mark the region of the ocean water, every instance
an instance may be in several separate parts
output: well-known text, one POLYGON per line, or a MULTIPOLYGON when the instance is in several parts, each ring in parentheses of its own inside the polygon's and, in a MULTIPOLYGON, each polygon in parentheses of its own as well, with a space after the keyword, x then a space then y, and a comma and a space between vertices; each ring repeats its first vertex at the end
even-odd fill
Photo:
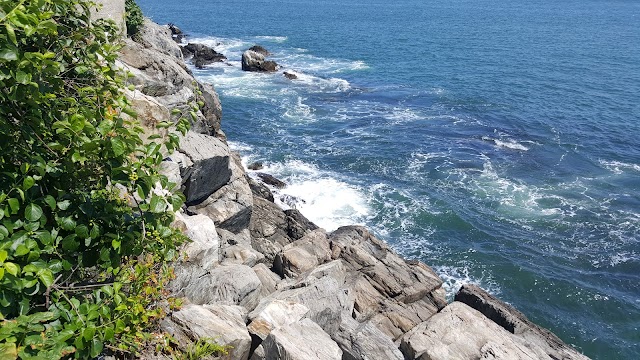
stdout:
POLYGON ((329 230, 352 223, 365 224, 402 254, 428 263, 443 277, 450 297, 464 281, 480 284, 594 359, 640 359, 640 2, 628 0, 454 0, 450 1, 414 0, 385 1, 375 0, 201 1, 138 0, 146 15, 161 23, 174 22, 190 35, 189 41, 207 43, 230 59, 194 72, 198 78, 215 86, 223 102, 223 126, 233 146, 248 162, 263 161, 267 171, 290 184, 278 193, 283 206, 296 206, 310 219, 329 230), (240 68, 241 52, 256 43, 266 47, 284 70, 295 72, 300 78, 291 82, 281 74, 244 73, 240 68), (285 195, 300 198, 294 205, 285 195))

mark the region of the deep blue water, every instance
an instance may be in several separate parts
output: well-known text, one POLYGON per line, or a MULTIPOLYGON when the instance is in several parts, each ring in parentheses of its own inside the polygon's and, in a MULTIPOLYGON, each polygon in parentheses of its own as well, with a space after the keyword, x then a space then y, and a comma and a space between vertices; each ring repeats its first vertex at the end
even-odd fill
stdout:
POLYGON ((640 1, 580 0, 512 0, 288 1, 137 0, 146 14, 161 23, 174 22, 191 35, 191 41, 206 42, 227 55, 230 61, 194 72, 199 78, 215 85, 223 101, 223 126, 232 144, 248 161, 264 161, 269 171, 291 184, 282 193, 298 196, 307 202, 298 206, 305 215, 330 230, 349 223, 364 223, 405 256, 422 260, 440 272, 451 295, 465 280, 480 284, 595 359, 640 359, 640 69, 640 1), (240 71, 240 53, 254 43, 266 46, 283 69, 297 72, 300 80, 291 81, 278 74, 251 74, 240 71))

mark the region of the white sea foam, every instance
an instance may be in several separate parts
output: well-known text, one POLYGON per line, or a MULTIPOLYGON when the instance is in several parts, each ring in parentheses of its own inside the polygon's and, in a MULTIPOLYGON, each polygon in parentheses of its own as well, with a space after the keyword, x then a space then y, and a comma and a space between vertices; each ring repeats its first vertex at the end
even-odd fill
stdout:
POLYGON ((609 161, 600 159, 599 163, 608 170, 613 172, 614 174, 619 175, 625 172, 625 171, 640 172, 640 165, 631 163, 627 163, 618 161, 609 161))
POLYGON ((475 278, 470 275, 469 267, 465 266, 435 266, 434 269, 443 281, 443 287, 447 294, 447 299, 452 300, 455 295, 464 284, 473 284, 481 287, 490 293, 497 296, 501 293, 501 289, 491 277, 484 275, 480 278, 475 278))
POLYGON ((523 151, 528 151, 529 149, 528 147, 514 140, 510 139, 494 139, 487 136, 483 136, 481 140, 492 142, 498 147, 507 148, 507 149, 523 151))
POLYGON ((316 166, 296 160, 280 163, 271 163, 265 164, 265 168, 259 171, 271 174, 284 181, 289 185, 283 189, 272 189, 277 203, 285 209, 291 207, 280 199, 285 195, 301 199, 296 206, 304 215, 319 226, 331 231, 341 226, 353 224, 363 224, 370 212, 366 197, 359 188, 339 179, 335 174, 320 170, 316 166))
POLYGON ((297 96, 294 104, 290 104, 290 102, 285 99, 282 105, 285 109, 283 116, 292 120, 297 121, 311 122, 316 120, 314 115, 315 109, 308 105, 303 102, 307 99, 300 96, 297 96))
POLYGON ((256 36, 255 39, 265 41, 277 43, 282 43, 287 41, 289 37, 285 36, 256 36))

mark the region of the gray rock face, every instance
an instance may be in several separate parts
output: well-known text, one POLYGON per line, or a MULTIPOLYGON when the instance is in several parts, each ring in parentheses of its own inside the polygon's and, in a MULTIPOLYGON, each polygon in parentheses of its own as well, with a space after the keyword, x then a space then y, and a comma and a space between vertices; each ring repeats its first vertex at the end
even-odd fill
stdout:
POLYGON ((242 310, 237 307, 221 305, 205 305, 205 306, 189 304, 185 306, 180 310, 172 314, 170 318, 166 320, 162 323, 162 329, 168 332, 184 346, 188 343, 196 341, 201 338, 213 338, 218 344, 230 346, 229 354, 223 359, 236 359, 245 360, 249 357, 251 346, 251 338, 244 324, 243 314, 242 310))
POLYGON ((274 198, 273 194, 266 185, 247 176, 247 180, 253 195, 257 196, 269 201, 274 202, 274 198))
MULTIPOLYGON (((307 307, 301 304, 295 302, 279 300, 275 300, 262 309, 251 321, 247 328, 252 336, 259 338, 260 343, 266 338, 272 330, 297 322, 302 319, 310 311, 307 307)), ((254 346, 259 345, 254 342, 254 346)))
POLYGON ((460 302, 454 302, 446 307, 440 312, 414 328, 402 337, 400 348, 406 358, 413 359, 443 360, 470 359, 497 359, 512 360, 551 359, 541 348, 531 344, 527 344, 520 338, 508 332, 475 310, 460 302))
POLYGON ((588 358, 566 344, 555 335, 549 331, 529 321, 526 316, 511 306, 494 297, 475 285, 468 284, 463 286, 455 296, 455 300, 463 303, 478 311, 503 328, 508 331, 543 349, 551 358, 567 360, 572 359, 579 359, 583 360, 588 358))
POLYGON ((179 47, 173 39, 171 29, 167 26, 158 25, 147 18, 145 18, 144 23, 136 37, 136 41, 143 45, 146 48, 150 48, 179 59, 182 59, 182 54, 179 47))
POLYGON ((259 303, 262 284, 254 271, 246 265, 234 264, 224 264, 208 269, 192 265, 185 264, 175 268, 176 278, 171 284, 171 288, 175 294, 186 296, 193 304, 210 304, 239 305, 251 311, 259 303))
POLYGON ((265 297, 272 293, 276 291, 278 283, 280 283, 282 279, 278 275, 273 272, 264 264, 260 263, 253 267, 253 269, 260 280, 262 284, 262 297, 265 297))
POLYGON ((203 268, 208 269, 219 262, 219 241, 214 222, 209 218, 202 215, 186 216, 178 214, 178 219, 184 223, 185 228, 184 233, 192 241, 184 246, 183 252, 187 255, 189 263, 197 264, 203 268))
POLYGON ((246 245, 234 245, 230 246, 226 246, 223 251, 223 263, 234 263, 241 264, 249 266, 253 266, 257 264, 265 261, 265 257, 260 253, 256 251, 252 248, 246 245))
POLYGON ((333 333, 337 331, 340 325, 343 313, 350 314, 352 309, 348 294, 348 290, 343 288, 336 280, 330 277, 324 277, 304 286, 276 292, 262 299, 259 304, 253 312, 249 314, 249 318, 254 318, 273 301, 283 300, 302 304, 310 310, 307 316, 328 333, 333 333))
POLYGON ((179 151, 188 157, 191 162, 189 167, 181 169, 187 205, 199 204, 212 194, 228 183, 231 178, 230 159, 230 153, 228 147, 219 139, 209 136, 192 132, 188 132, 186 136, 181 139, 180 147, 179 151))
POLYGON ((242 56, 242 70, 246 71, 259 72, 273 72, 277 71, 277 64, 273 61, 265 60, 265 55, 252 50, 246 50, 242 56))
POLYGON ((107 19, 111 20, 115 22, 119 30, 121 35, 126 35, 125 14, 125 0, 97 0, 96 3, 102 5, 99 11, 95 9, 92 9, 92 20, 99 19, 107 19))
POLYGON ((251 244, 253 248, 265 255, 268 264, 273 263, 276 255, 282 250, 283 246, 292 242, 292 239, 286 234, 287 220, 283 211, 274 203, 259 197, 253 197, 254 206, 250 224, 251 238, 251 244))
POLYGON ((318 226, 309 220, 296 209, 289 209, 284 211, 287 218, 287 234, 290 238, 295 239, 300 239, 306 234, 311 231, 318 229, 318 226))
POLYGON ((386 334, 394 340, 447 305, 442 288, 442 280, 427 266, 418 262, 407 262, 386 246, 383 242, 376 238, 365 228, 357 226, 341 227, 330 235, 332 246, 332 258, 343 260, 347 270, 355 273, 350 279, 350 287, 355 300, 354 307, 357 321, 368 319, 386 334))
POLYGON ((390 338, 384 334, 376 327, 368 322, 360 323, 349 317, 344 317, 339 329, 332 337, 338 344, 343 351, 343 360, 404 360, 403 355, 390 338))
POLYGON ((262 344, 264 359, 310 360, 308 359, 327 360, 337 360, 342 358, 342 352, 336 343, 332 341, 329 335, 325 332, 315 323, 308 319, 303 319, 301 321, 278 328, 272 331, 262 344))
POLYGON ((229 163, 230 177, 226 184, 213 193, 205 200, 200 203, 189 207, 190 211, 206 215, 213 219, 217 227, 228 231, 234 234, 238 234, 249 228, 253 210, 253 197, 243 169, 238 163, 238 159, 233 155, 233 161, 229 163))
POLYGON ((331 260, 331 250, 328 238, 324 230, 317 230, 313 232, 310 232, 302 238, 290 244, 284 246, 282 253, 278 254, 274 261, 274 269, 280 276, 293 277, 318 266, 319 265, 331 260))

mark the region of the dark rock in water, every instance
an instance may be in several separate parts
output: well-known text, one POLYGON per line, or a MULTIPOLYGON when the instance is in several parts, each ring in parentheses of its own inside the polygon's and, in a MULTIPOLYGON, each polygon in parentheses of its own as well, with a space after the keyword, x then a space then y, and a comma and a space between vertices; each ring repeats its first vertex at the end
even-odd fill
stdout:
POLYGON ((298 76, 296 74, 284 71, 283 74, 287 79, 294 80, 298 79, 298 76))
POLYGON ((461 302, 478 311, 491 320, 509 332, 522 338, 529 342, 541 347, 552 359, 564 359, 568 360, 579 359, 587 359, 587 358, 565 343, 555 335, 548 330, 541 327, 528 320, 525 315, 520 312, 513 307, 492 296, 479 287, 471 284, 465 284, 458 292, 455 297, 455 301, 461 302))
POLYGON ((307 203, 304 199, 303 199, 291 195, 285 194, 284 194, 280 196, 280 201, 292 208, 296 209, 299 205, 307 203))
POLYGON ((268 50, 263 47, 259 45, 255 45, 248 49, 263 55, 266 56, 264 57, 271 55, 271 54, 268 50))
POLYGON ((249 163, 248 168, 250 170, 259 170, 263 169, 263 163, 261 162, 254 162, 250 164, 249 163))
POLYGON ((181 43, 184 37, 186 36, 181 29, 174 24, 169 22, 168 26, 171 32, 173 40, 178 43, 181 43))
POLYGON ((221 62, 227 59, 225 56, 217 52, 211 48, 205 45, 197 43, 190 43, 180 48, 181 49, 184 57, 187 58, 192 57, 192 60, 196 66, 196 67, 201 68, 209 64, 216 62, 221 62))
POLYGON ((255 180, 247 176, 247 179, 251 190, 253 194, 254 195, 270 201, 270 202, 274 202, 274 197, 272 193, 267 186, 262 183, 255 180))
POLYGON ((246 71, 257 72, 273 72, 277 71, 278 64, 272 61, 265 60, 265 55, 252 50, 248 50, 243 53, 242 58, 242 70, 246 71))
POLYGON ((265 184, 273 186, 277 188, 281 189, 286 187, 286 183, 280 180, 269 174, 263 173, 257 173, 257 175, 265 184))

